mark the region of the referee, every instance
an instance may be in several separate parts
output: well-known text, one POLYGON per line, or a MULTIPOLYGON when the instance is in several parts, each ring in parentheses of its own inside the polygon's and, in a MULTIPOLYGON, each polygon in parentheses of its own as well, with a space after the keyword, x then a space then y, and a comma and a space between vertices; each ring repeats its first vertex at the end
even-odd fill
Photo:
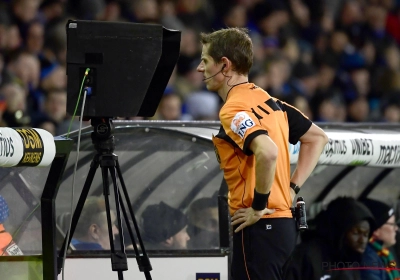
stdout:
POLYGON ((219 114, 221 125, 219 133, 212 138, 219 162, 229 189, 229 205, 234 229, 231 277, 236 280, 283 280, 283 268, 296 244, 296 226, 291 210, 294 198, 314 168, 328 139, 325 133, 298 110, 290 105, 270 96, 267 92, 248 81, 248 74, 253 62, 253 46, 247 30, 239 28, 227 28, 208 34, 201 33, 202 52, 201 61, 197 70, 203 73, 207 89, 218 93, 224 102, 219 114), (301 145, 296 169, 291 177, 290 170, 289 143, 296 144, 299 140, 301 145))

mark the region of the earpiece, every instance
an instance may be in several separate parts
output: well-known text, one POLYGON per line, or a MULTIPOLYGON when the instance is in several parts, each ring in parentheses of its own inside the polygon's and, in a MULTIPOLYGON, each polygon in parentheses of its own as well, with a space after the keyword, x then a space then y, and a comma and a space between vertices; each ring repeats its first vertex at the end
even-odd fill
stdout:
POLYGON ((211 76, 207 78, 204 78, 203 81, 209 80, 210 79, 214 77, 220 73, 225 76, 222 72, 223 70, 226 66, 226 64, 224 64, 219 72, 218 72, 211 76))

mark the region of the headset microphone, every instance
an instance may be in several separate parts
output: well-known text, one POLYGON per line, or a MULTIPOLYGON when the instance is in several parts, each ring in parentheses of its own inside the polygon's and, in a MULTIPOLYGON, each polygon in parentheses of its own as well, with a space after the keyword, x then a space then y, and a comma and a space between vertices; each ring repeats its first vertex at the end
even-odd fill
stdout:
POLYGON ((221 69, 221 70, 216 73, 213 75, 207 78, 205 78, 201 81, 205 81, 210 79, 214 77, 220 73, 222 72, 226 65, 224 64, 221 69))

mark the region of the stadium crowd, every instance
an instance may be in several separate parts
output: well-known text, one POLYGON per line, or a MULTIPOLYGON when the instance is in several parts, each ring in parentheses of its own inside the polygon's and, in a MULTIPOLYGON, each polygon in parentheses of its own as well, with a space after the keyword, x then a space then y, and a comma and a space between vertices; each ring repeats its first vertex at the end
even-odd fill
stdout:
POLYGON ((400 116, 400 0, 394 0, 267 0, 46 0, 1 0, 0 5, 0 113, 1 126, 28 126, 44 128, 55 135, 66 133, 71 117, 66 112, 66 37, 65 26, 68 19, 104 20, 143 23, 158 23, 168 28, 182 31, 180 58, 153 119, 178 120, 217 120, 221 101, 217 95, 206 90, 202 81, 203 75, 195 70, 200 61, 201 45, 199 39, 200 32, 208 32, 225 27, 247 27, 253 41, 255 58, 250 75, 250 81, 265 89, 272 95, 298 107, 313 121, 326 122, 399 122, 400 116))

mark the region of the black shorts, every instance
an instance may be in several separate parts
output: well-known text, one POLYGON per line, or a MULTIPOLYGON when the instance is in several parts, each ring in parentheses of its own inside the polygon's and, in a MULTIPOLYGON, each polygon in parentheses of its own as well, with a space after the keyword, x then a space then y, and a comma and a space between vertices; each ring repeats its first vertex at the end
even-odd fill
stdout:
POLYGON ((245 228, 239 232, 233 234, 233 253, 231 267, 231 275, 234 280, 283 280, 283 269, 293 251, 296 244, 297 234, 295 219, 291 218, 262 218, 257 223, 245 228))

